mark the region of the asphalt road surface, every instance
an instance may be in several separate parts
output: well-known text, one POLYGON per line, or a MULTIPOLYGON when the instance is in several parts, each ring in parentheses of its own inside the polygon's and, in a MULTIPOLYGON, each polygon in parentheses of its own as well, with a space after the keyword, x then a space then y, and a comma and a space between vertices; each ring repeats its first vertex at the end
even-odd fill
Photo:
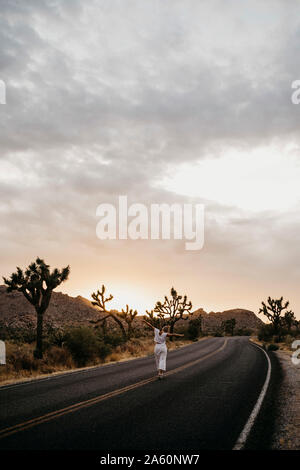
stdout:
POLYGON ((0 388, 0 449, 68 450, 129 451, 147 451, 151 452, 232 449, 255 405, 265 382, 268 369, 268 363, 264 353, 243 337, 207 339, 167 353, 167 376, 161 381, 156 378, 154 356, 98 367, 0 388))

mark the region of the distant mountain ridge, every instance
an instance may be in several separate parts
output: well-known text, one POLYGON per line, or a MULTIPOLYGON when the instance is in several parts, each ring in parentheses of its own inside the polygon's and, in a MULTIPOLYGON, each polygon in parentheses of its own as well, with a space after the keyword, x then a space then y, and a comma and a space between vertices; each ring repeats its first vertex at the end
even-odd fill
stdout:
POLYGON ((220 327, 223 321, 229 320, 234 318, 236 321, 236 329, 247 329, 256 330, 265 323, 253 312, 249 310, 240 308, 232 309, 227 310, 222 312, 211 312, 207 313, 201 308, 193 312, 193 317, 196 318, 202 315, 202 326, 203 330, 209 332, 214 330, 220 327))
MULTIPOLYGON (((50 324, 54 327, 90 325, 90 321, 94 321, 104 316, 92 304, 89 300, 81 296, 73 297, 63 293, 53 291, 49 307, 45 314, 44 321, 50 324)), ((8 293, 5 285, 0 286, 0 323, 5 326, 22 327, 31 324, 36 324, 36 314, 34 308, 25 298, 22 293, 15 291, 8 293)), ((210 332, 220 327, 222 322, 232 318, 236 318, 236 328, 245 328, 253 330, 257 330, 263 323, 253 312, 245 309, 234 309, 221 312, 213 312, 207 313, 201 308, 193 312, 192 318, 196 318, 202 316, 203 331, 210 332)), ((141 321, 142 317, 140 314, 137 318, 139 328, 142 327, 141 321)), ((110 320, 108 324, 115 328, 115 323, 110 320)), ((176 325, 184 325, 185 321, 179 321, 176 325)))
MULTIPOLYGON (((53 291, 49 307, 45 314, 44 321, 49 323, 55 327, 75 325, 83 325, 88 324, 90 320, 94 321, 101 316, 98 311, 89 300, 81 296, 73 297, 63 293, 53 291)), ((21 292, 14 291, 8 294, 3 284, 0 288, 0 322, 6 326, 10 325, 16 327, 24 326, 29 323, 36 323, 36 313, 34 308, 25 298, 21 292)))

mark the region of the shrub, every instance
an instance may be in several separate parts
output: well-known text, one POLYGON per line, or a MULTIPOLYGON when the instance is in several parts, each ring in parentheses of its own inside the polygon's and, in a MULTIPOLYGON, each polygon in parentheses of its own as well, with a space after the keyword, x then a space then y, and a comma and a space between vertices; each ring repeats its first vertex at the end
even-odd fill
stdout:
MULTIPOLYGON (((180 324, 182 325, 176 325, 174 331, 174 333, 180 334, 184 334, 184 337, 188 337, 188 325, 184 324, 180 324)), ((179 337, 173 337, 173 340, 177 340, 180 341, 184 338, 179 337)))
POLYGON ((219 331, 218 330, 216 331, 215 332, 213 336, 216 337, 221 337, 224 335, 219 331))
POLYGON ((112 347, 104 342, 99 341, 98 346, 98 357, 103 360, 112 352, 112 347))
POLYGON ((187 334, 189 339, 195 341, 196 341, 199 336, 201 332, 201 319, 194 319, 190 320, 187 330, 187 334))
POLYGON ((267 351, 268 350, 269 351, 275 351, 279 349, 279 347, 275 344, 271 343, 268 347, 267 351))
POLYGON ((60 347, 56 346, 52 346, 46 351, 45 356, 45 362, 49 364, 49 365, 58 366, 64 366, 68 368, 72 368, 73 364, 72 357, 69 351, 65 348, 60 347))
POLYGON ((289 346, 291 345, 294 340, 294 337, 291 335, 287 335, 285 338, 285 343, 289 346))
POLYGON ((107 334, 104 336, 98 333, 97 335, 98 339, 106 344, 112 346, 110 347, 114 348, 124 343, 124 339, 122 335, 116 332, 112 332, 112 333, 107 334))
POLYGON ((290 336, 293 336, 291 337, 296 338, 300 336, 300 330, 299 328, 295 328, 290 331, 290 336))
POLYGON ((98 356, 100 349, 100 342, 93 330, 87 327, 77 327, 70 330, 66 335, 66 340, 65 342, 67 347, 71 353, 76 365, 80 366, 84 366, 89 362, 93 360, 98 356))
POLYGON ((264 324, 259 328, 258 335, 258 340, 261 341, 270 341, 272 338, 274 334, 274 328, 272 324, 264 324))
POLYGON ((51 346, 52 345, 53 345, 61 347, 66 339, 66 331, 63 330, 65 329, 59 328, 52 328, 48 330, 47 335, 47 340, 51 346))
POLYGON ((146 335, 144 330, 139 328, 134 328, 133 332, 133 336, 131 337, 136 338, 142 338, 146 336, 148 335, 146 335))
POLYGON ((7 363, 11 365, 15 371, 20 371, 24 370, 29 371, 34 371, 38 369, 38 362, 37 360, 33 358, 32 352, 26 349, 19 347, 18 346, 16 350, 15 348, 8 354, 7 359, 7 363))
POLYGON ((109 359, 112 362, 116 362, 120 360, 121 356, 120 354, 113 352, 115 353, 112 353, 109 359))
POLYGON ((234 334, 237 336, 251 336, 252 332, 250 329, 246 328, 240 328, 236 330, 235 329, 234 334))
POLYGON ((19 326, 17 327, 1 325, 0 330, 1 339, 6 340, 10 340, 18 344, 26 343, 30 344, 36 340, 36 328, 33 324, 29 323, 24 326, 19 326))
POLYGON ((4 324, 0 323, 0 338, 5 341, 6 340, 8 339, 7 328, 4 324))

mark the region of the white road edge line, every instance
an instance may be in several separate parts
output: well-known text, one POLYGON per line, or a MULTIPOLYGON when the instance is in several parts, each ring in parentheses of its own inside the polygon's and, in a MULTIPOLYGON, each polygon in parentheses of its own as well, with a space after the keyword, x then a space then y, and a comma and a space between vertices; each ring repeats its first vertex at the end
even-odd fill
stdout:
POLYGON ((265 350, 256 344, 252 342, 250 343, 255 346, 261 350, 265 355, 267 359, 268 363, 268 369, 266 379, 260 394, 256 403, 250 415, 248 420, 238 438, 232 450, 241 450, 244 446, 261 407, 267 391, 269 385, 271 374, 271 362, 268 355, 265 350))

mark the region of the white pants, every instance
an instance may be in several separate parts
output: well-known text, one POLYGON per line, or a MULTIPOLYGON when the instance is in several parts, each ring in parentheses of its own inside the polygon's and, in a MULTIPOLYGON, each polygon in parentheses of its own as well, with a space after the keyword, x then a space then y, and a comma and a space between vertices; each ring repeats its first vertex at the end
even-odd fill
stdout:
POLYGON ((154 350, 155 357, 156 363, 156 367, 158 371, 160 369, 164 371, 166 370, 166 368, 167 347, 165 343, 161 344, 156 344, 154 350))

